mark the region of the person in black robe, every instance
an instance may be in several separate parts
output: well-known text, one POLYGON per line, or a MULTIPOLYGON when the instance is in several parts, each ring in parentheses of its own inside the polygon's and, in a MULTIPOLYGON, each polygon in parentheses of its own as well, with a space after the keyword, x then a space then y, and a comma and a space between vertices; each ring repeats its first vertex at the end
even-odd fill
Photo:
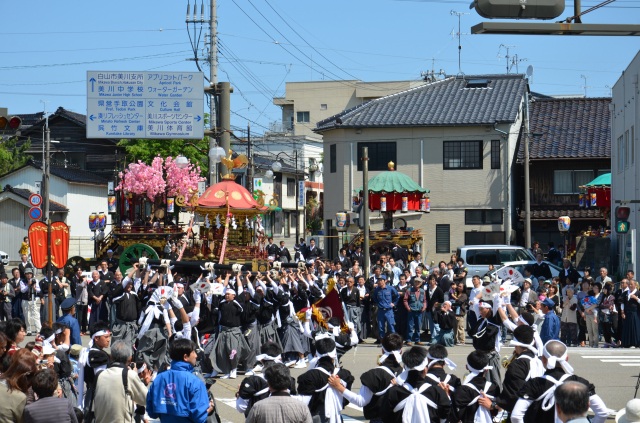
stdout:
MULTIPOLYGON (((511 413, 518 399, 518 395, 525 382, 535 377, 542 376, 544 369, 543 365, 537 355, 537 351, 533 328, 526 325, 520 325, 513 331, 513 339, 510 344, 514 346, 514 356, 507 368, 504 379, 503 387, 499 396, 495 399, 496 409, 505 411, 511 413)), ((482 397, 479 401, 481 405, 490 408, 492 400, 482 397)))
POLYGON ((292 258, 290 253, 286 246, 284 241, 280 241, 280 246, 278 249, 277 255, 277 259, 278 261, 287 263, 292 261, 292 258))
POLYGON ((402 370, 401 360, 402 344, 403 340, 401 336, 396 333, 389 333, 382 340, 382 355, 378 361, 380 365, 363 373, 360 377, 361 387, 358 394, 351 391, 341 384, 339 377, 330 377, 329 382, 330 386, 339 390, 350 403, 357 406, 362 407, 365 419, 369 419, 371 423, 381 422, 380 416, 383 408, 387 405, 382 400, 384 393, 393 386, 392 382, 402 370))
POLYGON ((309 369, 297 378, 297 388, 298 394, 308 401, 309 410, 315 422, 324 423, 329 422, 330 416, 334 416, 335 421, 339 421, 342 408, 349 402, 342 398, 342 395, 328 384, 328 380, 331 375, 336 375, 345 383, 347 388, 351 388, 354 378, 347 369, 336 367, 337 361, 336 345, 333 339, 327 337, 316 340, 316 356, 310 363, 309 369))
POLYGON ((429 360, 426 383, 436 384, 443 383, 449 386, 450 393, 453 393, 461 385, 461 381, 456 375, 446 373, 443 366, 447 365, 453 371, 456 367, 455 363, 448 359, 448 353, 447 348, 441 345, 433 345, 429 347, 427 357, 429 360))
POLYGON ((542 361, 546 370, 543 376, 530 379, 524 385, 518 393, 518 398, 511 415, 511 422, 516 423, 555 423, 555 402, 554 395, 555 387, 566 381, 574 381, 582 383, 589 388, 589 405, 594 414, 592 423, 604 423, 608 416, 608 411, 603 401, 595 392, 595 386, 585 379, 573 374, 573 368, 568 364, 567 348, 562 342, 555 340, 550 340, 544 346, 542 361))
POLYGON ((129 276, 120 283, 113 282, 114 288, 111 292, 113 296, 112 302, 115 307, 115 319, 112 328, 114 340, 123 340, 130 346, 134 345, 138 329, 137 321, 142 310, 140 299, 133 291, 134 282, 129 276))
POLYGON ((475 324, 471 329, 469 333, 472 339, 473 347, 478 351, 486 355, 490 366, 492 366, 487 376, 487 380, 495 384, 501 391, 502 387, 502 382, 500 372, 501 363, 499 351, 502 321, 498 314, 493 315, 493 303, 489 301, 478 300, 473 306, 473 309, 478 318, 475 324))
POLYGON ((484 413, 485 421, 491 421, 490 412, 483 407, 480 411, 479 399, 487 395, 492 399, 497 397, 500 393, 500 388, 495 384, 489 381, 486 377, 488 373, 489 361, 487 355, 479 351, 473 351, 467 357, 467 369, 471 372, 465 378, 461 386, 456 389, 452 400, 451 421, 466 423, 471 423, 483 421, 479 419, 480 415, 484 413))
POLYGON ((78 405, 84 409, 85 415, 91 409, 95 387, 96 374, 101 371, 106 369, 110 361, 110 355, 104 350, 109 347, 111 339, 111 334, 108 324, 103 321, 98 321, 90 326, 91 339, 87 347, 82 350, 79 360, 78 365, 82 372, 79 381, 79 385, 78 405), (86 385, 86 395, 82 395, 85 383, 86 385))
POLYGON ((260 305, 256 313, 256 317, 261 343, 274 342, 282 348, 281 342, 277 332, 277 324, 275 316, 280 305, 287 302, 287 299, 282 291, 279 290, 277 284, 271 278, 269 288, 261 279, 256 279, 256 293, 253 300, 260 305))
POLYGON ((433 384, 427 377, 429 359, 427 350, 419 346, 413 346, 402 354, 402 360, 405 370, 398 378, 402 380, 402 384, 396 384, 387 391, 381 400, 384 405, 381 409, 380 419, 386 423, 400 423, 404 421, 415 421, 417 417, 425 421, 428 414, 429 421, 438 422, 449 417, 451 402, 448 393, 439 383, 433 384), (412 395, 424 396, 426 401, 418 397, 414 402, 409 402, 412 395))
MULTIPOLYGON (((263 376, 252 375, 254 376, 245 377, 236 395, 236 410, 247 417, 254 404, 270 396, 268 384, 263 376)), ((260 354, 256 357, 260 363, 261 369, 265 370, 275 364, 282 363, 282 348, 277 344, 273 342, 267 342, 260 347, 260 354)), ((291 395, 297 395, 296 386, 296 381, 292 376, 289 390, 291 395)))
POLYGON ((87 290, 89 303, 88 303, 91 308, 89 320, 89 326, 98 321, 108 321, 108 312, 107 299, 109 292, 109 288, 106 284, 100 277, 100 273, 96 270, 92 271, 91 280, 87 286, 87 290))

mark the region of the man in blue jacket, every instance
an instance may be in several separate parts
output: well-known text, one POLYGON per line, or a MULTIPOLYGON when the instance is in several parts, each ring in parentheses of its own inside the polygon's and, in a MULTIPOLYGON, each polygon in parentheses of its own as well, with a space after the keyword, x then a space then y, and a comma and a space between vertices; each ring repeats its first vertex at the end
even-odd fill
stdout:
POLYGON ((175 339, 170 346, 171 369, 159 373, 149 389, 147 397, 147 413, 152 418, 159 418, 162 423, 180 423, 185 422, 206 423, 208 415, 213 412, 214 408, 213 402, 209 399, 205 384, 196 376, 192 372, 197 361, 196 346, 190 339, 175 339))
POLYGON ((544 321, 541 328, 540 337, 543 343, 545 343, 550 340, 559 340, 560 325, 560 321, 559 317, 555 314, 554 310, 555 304, 551 299, 547 298, 541 302, 541 309, 545 315, 544 321))
POLYGON ((399 295, 396 289, 387 284, 387 280, 386 275, 381 275, 378 280, 373 295, 373 301, 378 307, 377 318, 379 334, 378 343, 388 333, 395 333, 395 322, 393 309, 399 299, 399 295), (385 332, 385 322, 389 332, 385 332))

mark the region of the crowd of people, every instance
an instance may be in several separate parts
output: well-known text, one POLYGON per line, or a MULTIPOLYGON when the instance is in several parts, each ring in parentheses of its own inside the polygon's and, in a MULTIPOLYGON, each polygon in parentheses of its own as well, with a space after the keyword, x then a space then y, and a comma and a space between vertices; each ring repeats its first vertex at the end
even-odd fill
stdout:
POLYGON ((249 422, 339 422, 343 407, 349 402, 363 408, 365 419, 387 422, 414 421, 489 422, 496 418, 520 422, 553 422, 556 416, 580 417, 561 394, 574 398, 586 389, 587 403, 600 423, 608 414, 592 383, 575 375, 567 357, 567 347, 576 345, 603 346, 640 347, 637 284, 630 272, 615 291, 605 268, 594 281, 587 271, 580 275, 566 259, 559 278, 547 278, 542 260, 525 270, 524 281, 506 294, 487 295, 486 287, 497 283, 495 272, 472 278, 473 289, 466 289, 467 272, 463 260, 453 256, 450 262, 424 264, 420 253, 398 246, 372 252, 370 278, 365 277, 362 248, 345 246, 333 260, 326 259, 314 240, 296 245, 294 256, 270 238, 265 249, 271 262, 299 262, 295 267, 274 266, 270 272, 216 271, 211 267, 198 274, 166 265, 151 267, 142 259, 123 275, 111 250, 94 270, 76 268, 71 276, 60 270, 38 280, 26 254, 11 275, 0 274, 0 300, 3 304, 0 326, 0 390, 7 401, 0 401, 0 422, 40 422, 49 421, 128 422, 159 418, 162 422, 210 421, 216 417, 216 403, 208 388, 216 378, 231 379, 245 376, 236 395, 236 408, 249 422), (369 339, 382 349, 378 365, 360 375, 360 392, 350 391, 355 378, 341 363, 342 355, 369 339), (445 370, 455 368, 446 348, 470 342, 474 347, 464 364, 469 373, 462 381, 445 370), (318 316, 311 305, 335 296, 344 317, 318 316), (499 350, 506 344, 514 347, 513 355, 503 364, 499 350), (305 369, 297 379, 291 378, 290 368, 305 369), (81 347, 83 334, 91 337, 88 347, 81 347), (35 341, 22 345, 27 335, 36 335, 35 341))

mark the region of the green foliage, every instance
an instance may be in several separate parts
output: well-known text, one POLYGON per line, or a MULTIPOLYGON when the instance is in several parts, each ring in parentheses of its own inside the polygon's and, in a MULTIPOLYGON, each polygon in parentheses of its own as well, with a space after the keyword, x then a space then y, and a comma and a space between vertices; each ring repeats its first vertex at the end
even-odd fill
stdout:
POLYGON ((137 162, 139 160, 150 165, 154 157, 159 155, 164 158, 170 156, 174 158, 181 154, 188 158, 191 162, 200 166, 202 175, 207 175, 208 171, 208 137, 201 140, 189 140, 177 139, 167 140, 145 139, 123 139, 119 141, 118 145, 125 148, 127 157, 127 163, 137 162), (187 144, 195 144, 196 148, 187 144), (198 151, 199 148, 202 152, 198 151))
POLYGON ((0 175, 6 174, 24 165, 32 157, 26 153, 31 144, 30 140, 19 144, 17 136, 6 140, 0 141, 0 175))

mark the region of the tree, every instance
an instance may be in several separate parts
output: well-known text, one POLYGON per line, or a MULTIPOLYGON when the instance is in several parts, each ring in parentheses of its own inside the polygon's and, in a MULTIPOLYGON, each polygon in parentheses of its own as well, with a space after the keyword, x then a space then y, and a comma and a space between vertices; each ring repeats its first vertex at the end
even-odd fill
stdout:
POLYGON ((6 174, 24 165, 32 157, 25 153, 30 148, 31 142, 28 140, 20 144, 17 137, 13 137, 5 140, 0 140, 0 175, 6 174))
POLYGON ((176 157, 181 154, 188 158, 193 164, 198 165, 205 176, 208 172, 208 137, 201 140, 193 140, 173 139, 169 140, 145 139, 123 139, 119 141, 118 145, 125 148, 127 156, 127 162, 132 163, 141 162, 149 164, 158 156, 165 157, 176 157), (186 144, 193 143, 197 148, 186 144), (204 154, 198 151, 199 148, 204 154))

